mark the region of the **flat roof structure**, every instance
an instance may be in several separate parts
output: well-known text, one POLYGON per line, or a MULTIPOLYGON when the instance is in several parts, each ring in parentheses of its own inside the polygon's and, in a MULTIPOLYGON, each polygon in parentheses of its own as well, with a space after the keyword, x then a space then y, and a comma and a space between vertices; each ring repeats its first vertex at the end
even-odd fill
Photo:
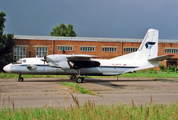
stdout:
MULTIPOLYGON (((83 54, 94 55, 98 56, 102 59, 108 59, 116 57, 130 53, 138 50, 143 39, 122 38, 107 38, 87 37, 68 37, 48 36, 34 36, 18 35, 14 35, 14 40, 16 41, 16 45, 14 47, 12 51, 12 57, 17 60, 17 59, 25 57, 29 57, 42 56, 45 54, 47 55, 54 54, 83 54)), ((175 56, 171 58, 162 62, 165 66, 174 65, 178 66, 178 40, 159 39, 158 50, 159 48, 158 56, 169 54, 173 55, 175 56)))
MULTIPOLYGON (((143 39, 139 39, 125 38, 105 38, 89 37, 66 37, 50 36, 34 36, 18 35, 14 35, 14 39, 23 39, 38 40, 64 40, 69 41, 67 40, 72 41, 92 41, 107 42, 140 42, 138 43, 142 42, 143 39)), ((163 39, 159 39, 159 43, 178 43, 178 40, 171 40, 163 39)))

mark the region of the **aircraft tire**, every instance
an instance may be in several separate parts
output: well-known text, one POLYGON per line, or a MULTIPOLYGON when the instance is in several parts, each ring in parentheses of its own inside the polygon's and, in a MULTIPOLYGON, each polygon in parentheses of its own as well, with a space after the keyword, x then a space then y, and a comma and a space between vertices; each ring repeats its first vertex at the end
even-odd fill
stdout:
POLYGON ((19 82, 23 82, 23 77, 19 77, 18 80, 19 82))
POLYGON ((80 77, 76 78, 76 83, 83 83, 84 78, 83 77, 80 77))
POLYGON ((71 75, 70 78, 70 80, 75 80, 76 78, 76 76, 75 75, 71 75))

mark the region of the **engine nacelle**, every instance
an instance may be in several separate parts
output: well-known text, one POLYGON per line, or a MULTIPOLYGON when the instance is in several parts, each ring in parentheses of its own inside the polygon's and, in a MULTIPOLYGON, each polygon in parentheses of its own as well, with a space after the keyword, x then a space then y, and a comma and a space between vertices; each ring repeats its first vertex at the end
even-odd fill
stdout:
POLYGON ((33 64, 29 64, 28 66, 27 64, 27 69, 32 70, 37 68, 37 66, 33 64))
POLYGON ((62 69, 66 70, 70 69, 70 67, 68 61, 64 60, 65 61, 60 61, 59 63, 59 67, 62 69))

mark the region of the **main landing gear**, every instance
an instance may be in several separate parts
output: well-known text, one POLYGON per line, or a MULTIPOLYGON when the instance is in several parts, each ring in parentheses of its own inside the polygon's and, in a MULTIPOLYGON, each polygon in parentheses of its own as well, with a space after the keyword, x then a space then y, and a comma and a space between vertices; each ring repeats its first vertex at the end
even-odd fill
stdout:
POLYGON ((77 75, 72 75, 70 76, 70 80, 75 80, 76 83, 83 83, 84 79, 84 77, 80 77, 80 68, 78 72, 78 77, 75 76, 77 75))
POLYGON ((78 77, 75 79, 76 83, 83 83, 84 79, 84 77, 78 77))
POLYGON ((23 82, 23 76, 22 78, 20 73, 19 76, 18 80, 19 82, 23 82))
POLYGON ((79 77, 81 76, 77 77, 75 75, 71 75, 70 78, 70 80, 75 80, 76 83, 83 83, 84 79, 84 77, 79 77))

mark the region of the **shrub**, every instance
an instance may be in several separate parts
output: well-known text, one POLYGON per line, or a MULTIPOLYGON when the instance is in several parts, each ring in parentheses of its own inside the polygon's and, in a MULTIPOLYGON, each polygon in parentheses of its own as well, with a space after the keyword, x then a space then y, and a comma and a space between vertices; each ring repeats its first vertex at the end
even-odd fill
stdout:
POLYGON ((165 68, 164 64, 159 64, 159 67, 162 72, 163 70, 164 72, 165 68))
POLYGON ((157 70, 152 68, 149 68, 148 73, 149 73, 152 74, 150 73, 157 74, 157 70))
POLYGON ((167 67, 167 71, 168 70, 172 72, 175 72, 177 69, 175 65, 171 66, 173 65, 171 65, 167 67))

